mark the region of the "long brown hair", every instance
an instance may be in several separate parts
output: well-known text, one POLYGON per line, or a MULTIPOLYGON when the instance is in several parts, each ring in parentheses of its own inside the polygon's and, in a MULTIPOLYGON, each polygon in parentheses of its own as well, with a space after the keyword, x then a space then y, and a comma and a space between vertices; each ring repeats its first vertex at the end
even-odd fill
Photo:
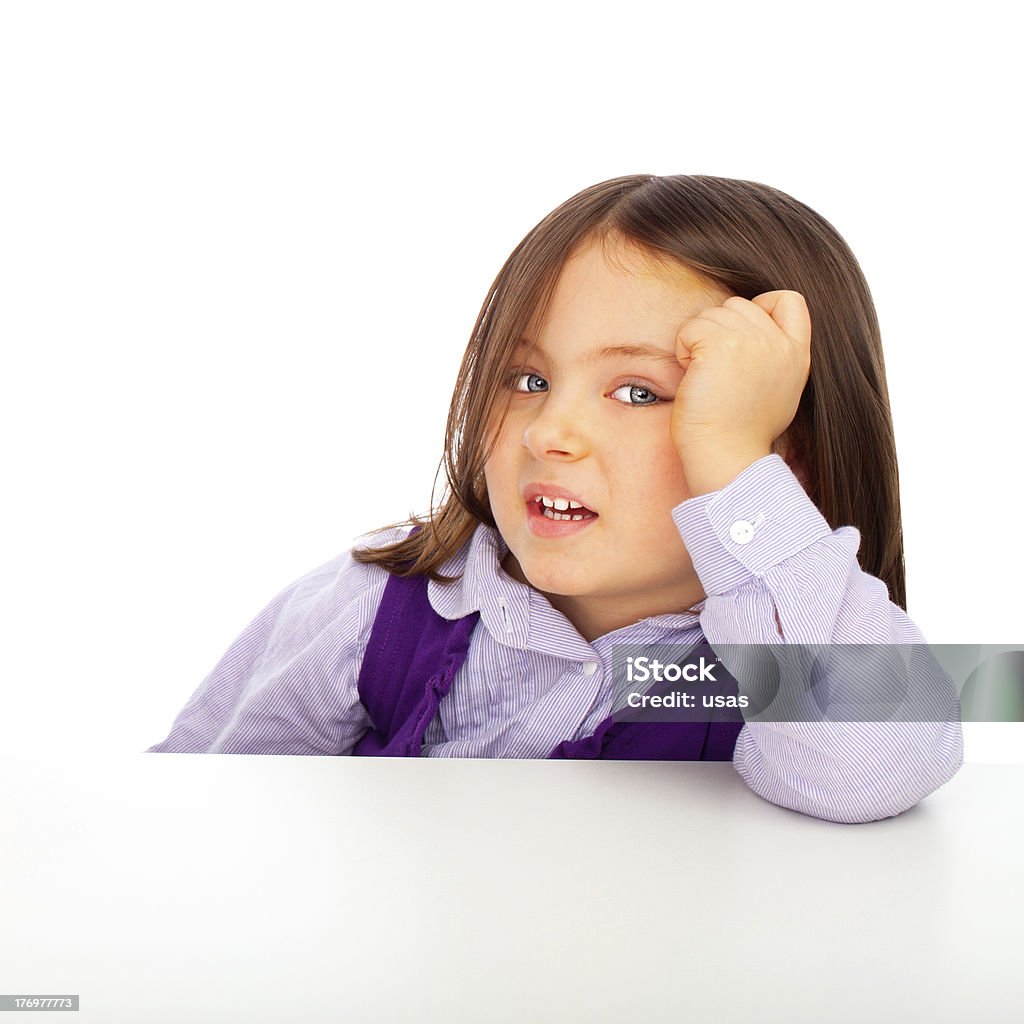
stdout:
POLYGON ((545 217, 516 247, 491 285, 474 327, 458 374, 447 423, 442 465, 448 482, 441 502, 425 519, 413 515, 402 523, 424 527, 401 541, 381 547, 353 550, 353 557, 400 575, 424 574, 447 583, 437 569, 460 549, 480 522, 495 527, 482 473, 497 423, 500 427, 513 396, 503 385, 518 341, 543 323, 562 266, 575 249, 592 238, 618 237, 655 262, 682 263, 733 294, 750 299, 764 292, 788 288, 803 294, 812 320, 811 372, 793 422, 784 437, 789 461, 800 467, 805 489, 832 528, 854 525, 861 533, 860 567, 886 582, 892 601, 905 609, 905 578, 897 462, 878 323, 870 292, 856 259, 837 231, 816 212, 779 190, 754 182, 699 175, 631 175, 611 179, 582 190, 545 217))

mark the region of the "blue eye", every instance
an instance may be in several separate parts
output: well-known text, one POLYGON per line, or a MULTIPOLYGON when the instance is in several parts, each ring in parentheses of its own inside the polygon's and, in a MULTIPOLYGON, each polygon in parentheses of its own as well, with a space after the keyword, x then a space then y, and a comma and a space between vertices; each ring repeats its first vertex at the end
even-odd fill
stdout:
POLYGON ((538 393, 547 391, 548 387, 546 379, 535 373, 525 373, 515 372, 510 375, 510 383, 514 390, 519 392, 538 393), (525 380, 525 387, 521 386, 525 380))
POLYGON ((638 383, 630 383, 620 386, 611 393, 612 397, 618 396, 620 392, 627 392, 626 398, 620 399, 625 404, 633 406, 641 406, 657 404, 661 400, 648 386, 638 383))

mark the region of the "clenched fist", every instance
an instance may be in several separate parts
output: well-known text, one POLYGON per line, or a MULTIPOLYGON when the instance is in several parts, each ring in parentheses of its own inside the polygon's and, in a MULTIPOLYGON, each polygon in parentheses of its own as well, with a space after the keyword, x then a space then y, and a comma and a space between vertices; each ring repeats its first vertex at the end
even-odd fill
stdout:
POLYGON ((791 425, 810 371, 811 321, 805 300, 799 292, 784 290, 763 293, 750 300, 733 296, 683 322, 676 335, 676 356, 686 372, 677 391, 669 426, 692 496, 720 489, 754 461, 770 453, 773 442, 791 425))

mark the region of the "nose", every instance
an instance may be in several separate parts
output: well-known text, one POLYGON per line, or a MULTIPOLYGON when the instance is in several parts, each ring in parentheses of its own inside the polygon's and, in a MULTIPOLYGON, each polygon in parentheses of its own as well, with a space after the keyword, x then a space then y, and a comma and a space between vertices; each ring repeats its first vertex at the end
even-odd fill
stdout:
POLYGON ((535 413, 524 429, 523 444, 537 459, 555 459, 565 461, 575 461, 589 453, 591 445, 585 412, 580 401, 574 402, 564 392, 561 396, 547 395, 538 405, 535 413))

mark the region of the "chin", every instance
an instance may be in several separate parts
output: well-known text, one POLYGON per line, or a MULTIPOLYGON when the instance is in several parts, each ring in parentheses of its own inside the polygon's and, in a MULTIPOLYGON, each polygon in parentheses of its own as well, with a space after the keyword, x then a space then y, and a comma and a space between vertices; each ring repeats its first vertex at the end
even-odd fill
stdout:
POLYGON ((563 572, 553 571, 549 568, 540 568, 533 570, 525 565, 522 569, 523 575, 529 584, 536 589, 545 593, 563 596, 582 596, 591 590, 594 580, 586 578, 585 574, 574 572, 563 572))

